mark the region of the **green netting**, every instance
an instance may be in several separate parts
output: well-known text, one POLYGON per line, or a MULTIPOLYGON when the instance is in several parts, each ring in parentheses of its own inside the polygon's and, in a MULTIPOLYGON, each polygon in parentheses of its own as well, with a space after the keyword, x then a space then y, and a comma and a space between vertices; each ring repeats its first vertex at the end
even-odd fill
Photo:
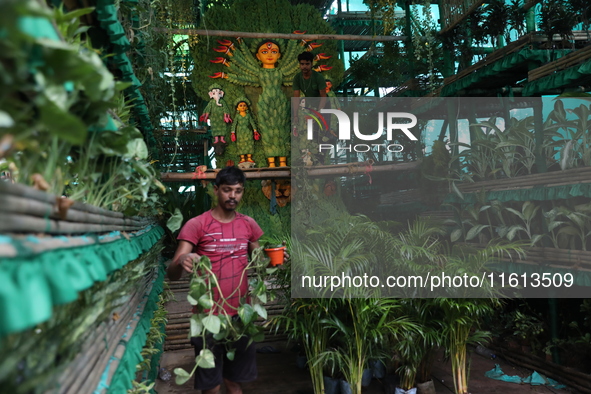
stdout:
POLYGON ((156 144, 153 134, 153 127, 151 123, 145 101, 140 91, 141 83, 135 75, 131 62, 125 52, 130 48, 130 43, 118 18, 117 8, 114 6, 115 0, 97 0, 96 9, 97 18, 101 27, 107 34, 113 47, 113 51, 114 55, 112 59, 113 64, 122 72, 122 81, 131 82, 132 86, 125 91, 129 99, 133 99, 135 117, 144 133, 147 144, 153 157, 158 157, 158 152, 155 148, 156 144))
MULTIPOLYGON (((143 312, 137 325, 131 337, 128 341, 122 340, 119 344, 125 344, 126 349, 113 376, 111 381, 108 386, 108 393, 118 394, 127 392, 128 389, 132 387, 132 383, 135 379, 136 371, 136 365, 140 363, 143 358, 141 354, 143 348, 146 342, 148 332, 150 331, 152 318, 154 313, 158 306, 158 296, 162 293, 165 274, 164 264, 161 264, 158 278, 154 281, 153 286, 145 305, 143 312)), ((157 366, 158 362, 153 363, 157 366)))
POLYGON ((104 281, 108 274, 122 267, 152 247, 165 232, 161 227, 154 227, 128 240, 124 238, 111 242, 49 251, 37 254, 23 253, 11 258, 5 257, 0 258, 0 330, 0 336, 24 330, 50 318, 53 306, 68 303, 77 299, 79 292, 88 288, 96 282, 104 281))
POLYGON ((574 84, 578 85, 578 83, 582 78, 591 76, 591 60, 587 60, 582 64, 550 75, 531 82, 525 85, 522 95, 525 96, 530 96, 539 95, 549 91, 566 87, 571 86, 574 84))
MULTIPOLYGON (((498 200, 502 202, 515 201, 541 201, 563 199, 582 196, 585 197, 591 197, 591 183, 583 184, 557 186, 538 186, 528 189, 509 190, 497 191, 491 191, 486 193, 486 200, 498 200)), ((468 193, 463 194, 463 199, 455 194, 448 194, 443 203, 463 203, 472 204, 478 202, 478 192, 468 193)))
MULTIPOLYGON (((552 51, 533 49, 523 49, 518 52, 513 53, 485 67, 480 68, 473 73, 466 76, 442 88, 441 96, 448 97, 455 96, 458 91, 468 88, 486 78, 493 77, 502 72, 510 70, 521 64, 532 62, 546 63, 559 58, 573 51, 561 50, 552 51)), ((528 96, 524 90, 523 96, 528 96)))

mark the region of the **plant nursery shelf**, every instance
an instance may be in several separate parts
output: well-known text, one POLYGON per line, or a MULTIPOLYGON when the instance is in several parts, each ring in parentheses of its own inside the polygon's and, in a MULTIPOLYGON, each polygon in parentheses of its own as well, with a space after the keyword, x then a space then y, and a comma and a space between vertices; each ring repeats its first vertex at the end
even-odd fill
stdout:
POLYGON ((548 200, 567 198, 579 196, 591 196, 591 167, 581 167, 562 171, 534 174, 510 178, 459 184, 457 189, 466 194, 463 200, 451 194, 446 198, 446 202, 470 202, 473 198, 468 194, 483 191, 487 193, 487 198, 505 201, 548 200))

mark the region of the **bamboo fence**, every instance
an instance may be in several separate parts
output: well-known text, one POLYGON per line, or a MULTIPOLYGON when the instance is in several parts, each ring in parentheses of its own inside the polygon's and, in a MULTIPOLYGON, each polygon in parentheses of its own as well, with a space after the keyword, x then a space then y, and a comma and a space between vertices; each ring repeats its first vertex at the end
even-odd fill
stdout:
POLYGON ((126 217, 120 212, 115 212, 79 202, 67 202, 73 205, 66 207, 64 198, 19 184, 14 184, 6 182, 0 182, 0 213, 3 219, 0 223, 0 232, 6 233, 13 232, 62 234, 76 234, 92 232, 130 231, 139 230, 153 223, 153 219, 136 217, 126 217))
POLYGON ((121 342, 124 335, 127 340, 131 338, 145 306, 146 296, 150 292, 152 285, 152 280, 157 271, 154 271, 151 276, 146 277, 133 294, 119 307, 114 310, 111 316, 117 313, 118 319, 112 318, 100 325, 98 329, 87 335, 87 344, 63 372, 59 379, 59 394, 75 394, 94 391, 102 380, 108 386, 118 366, 125 347, 121 342), (107 377, 103 380, 103 374, 108 365, 107 377))

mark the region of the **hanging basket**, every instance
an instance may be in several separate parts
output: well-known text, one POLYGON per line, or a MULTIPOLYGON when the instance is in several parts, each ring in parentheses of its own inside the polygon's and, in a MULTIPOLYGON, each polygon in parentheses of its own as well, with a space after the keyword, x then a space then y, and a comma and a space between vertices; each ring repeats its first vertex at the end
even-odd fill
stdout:
POLYGON ((271 266, 275 266, 282 265, 283 263, 284 256, 285 246, 281 247, 265 249, 264 250, 265 252, 271 260, 270 263, 271 266))

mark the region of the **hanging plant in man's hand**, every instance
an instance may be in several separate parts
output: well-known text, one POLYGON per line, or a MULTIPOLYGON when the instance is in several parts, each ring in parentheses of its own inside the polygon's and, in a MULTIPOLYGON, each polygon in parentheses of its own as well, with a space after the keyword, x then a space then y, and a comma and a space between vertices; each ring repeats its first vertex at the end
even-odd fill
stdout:
MULTIPOLYGON (((220 294, 216 297, 214 288, 219 289, 218 281, 212 270, 211 262, 207 255, 193 261, 193 273, 191 277, 189 292, 187 298, 189 302, 194 308, 195 313, 190 317, 190 337, 201 337, 204 344, 210 336, 219 343, 225 343, 228 360, 233 360, 235 352, 232 344, 242 337, 247 335, 251 341, 260 341, 264 338, 263 327, 254 324, 258 317, 267 320, 267 312, 263 304, 273 298, 267 288, 265 280, 276 271, 276 268, 267 268, 268 262, 262 258, 262 248, 257 248, 252 252, 252 256, 246 270, 252 269, 253 273, 249 281, 249 289, 246 299, 242 299, 238 309, 230 307, 228 301, 234 294, 220 294), (228 309, 233 309, 235 313, 228 313, 228 309)), ((206 368, 215 368, 214 354, 205 346, 196 358, 193 370, 189 373, 181 368, 175 368, 176 384, 181 385, 188 381, 195 372, 197 367, 206 368)))

